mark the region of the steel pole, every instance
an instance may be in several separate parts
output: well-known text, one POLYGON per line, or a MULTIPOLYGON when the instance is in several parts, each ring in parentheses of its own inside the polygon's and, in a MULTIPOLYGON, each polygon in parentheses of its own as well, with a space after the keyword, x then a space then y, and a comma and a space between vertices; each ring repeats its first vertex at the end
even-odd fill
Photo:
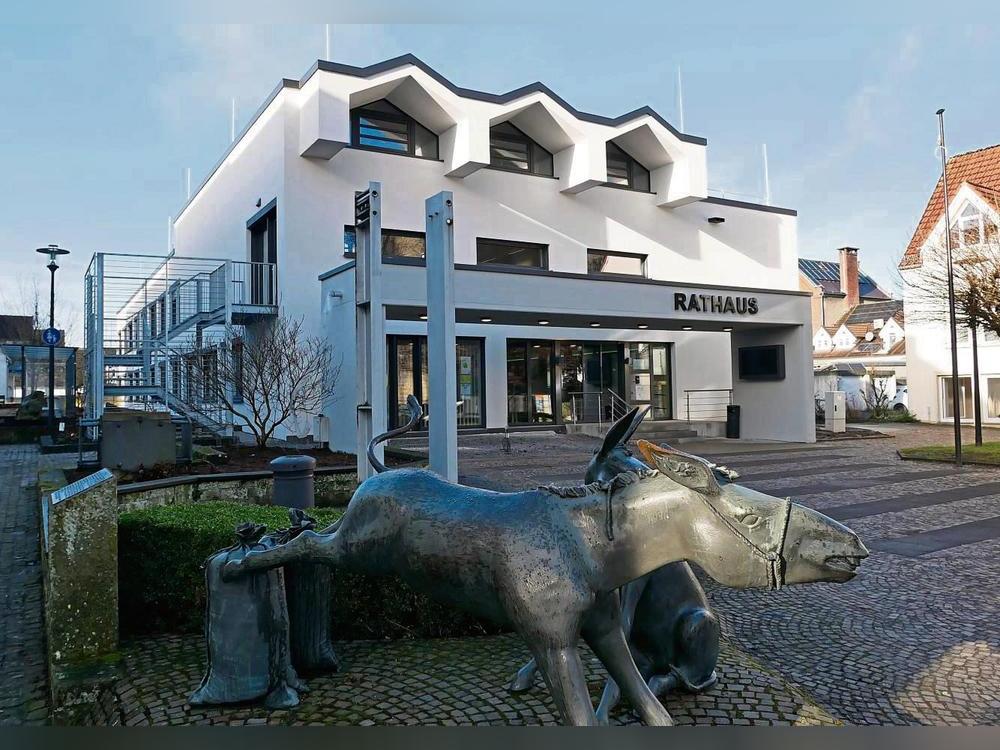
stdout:
POLYGON ((980 447, 983 443, 982 418, 978 351, 978 325, 973 324, 970 328, 972 343, 973 373, 974 422, 974 429, 975 445, 980 447))
MULTIPOLYGON (((51 441, 55 442, 56 436, 54 411, 55 399, 54 395, 55 381, 55 359, 54 344, 50 343, 49 348, 48 391, 48 430, 51 441)), ((55 273, 58 267, 53 259, 48 266, 50 273, 50 305, 49 328, 54 328, 54 285, 55 273)))
POLYGON ((956 313, 950 214, 948 202, 947 164, 947 154, 944 123, 944 108, 937 110, 939 129, 939 142, 941 162, 944 211, 948 286, 949 321, 952 371, 951 376, 955 456, 955 465, 962 467, 961 408, 959 401, 959 393, 956 313))

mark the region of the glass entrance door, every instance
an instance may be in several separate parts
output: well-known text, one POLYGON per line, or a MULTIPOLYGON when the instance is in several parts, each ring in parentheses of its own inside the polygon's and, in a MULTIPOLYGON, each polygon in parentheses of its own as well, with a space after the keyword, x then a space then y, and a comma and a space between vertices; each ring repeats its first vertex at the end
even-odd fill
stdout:
POLYGON ((670 343, 635 343, 629 345, 630 380, 628 398, 633 405, 649 405, 651 409, 649 419, 654 420, 668 420, 673 418, 670 361, 670 343))
POLYGON ((624 368, 623 363, 624 354, 622 345, 615 343, 593 342, 569 342, 562 344, 562 391, 564 421, 573 422, 597 422, 611 420, 613 407, 609 391, 623 397, 624 368))

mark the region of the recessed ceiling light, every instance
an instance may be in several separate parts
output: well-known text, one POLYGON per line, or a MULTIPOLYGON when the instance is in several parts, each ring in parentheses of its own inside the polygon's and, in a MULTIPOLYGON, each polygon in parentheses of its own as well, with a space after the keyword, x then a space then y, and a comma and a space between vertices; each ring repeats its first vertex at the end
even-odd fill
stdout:
POLYGON ((419 316, 420 320, 425 321, 428 319, 426 314, 423 314, 419 316))
POLYGON ((692 330, 692 327, 690 326, 684 326, 683 325, 682 330, 688 331, 692 330))
POLYGON ((589 325, 594 328, 600 327, 602 325, 598 322, 591 322, 589 325))
POLYGON ((539 320, 538 319, 537 324, 542 326, 546 326, 550 324, 550 320, 539 320))
POLYGON ((645 330, 649 328, 648 324, 642 323, 641 323, 637 325, 637 328, 645 330))
POLYGON ((541 345, 539 344, 534 344, 533 347, 535 349, 537 349, 541 347, 541 345))
POLYGON ((494 320, 490 317, 481 317, 480 320, 483 323, 490 323, 494 320))
POLYGON ((724 329, 723 327, 723 332, 730 332, 733 330, 732 327, 725 327, 724 329))

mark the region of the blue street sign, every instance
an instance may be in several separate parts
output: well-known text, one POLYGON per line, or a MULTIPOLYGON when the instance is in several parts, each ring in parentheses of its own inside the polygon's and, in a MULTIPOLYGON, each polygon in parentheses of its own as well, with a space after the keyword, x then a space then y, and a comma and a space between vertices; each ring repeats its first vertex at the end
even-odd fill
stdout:
POLYGON ((55 328, 47 328, 42 333, 42 340, 45 345, 52 346, 58 345, 61 339, 61 334, 59 330, 55 328))

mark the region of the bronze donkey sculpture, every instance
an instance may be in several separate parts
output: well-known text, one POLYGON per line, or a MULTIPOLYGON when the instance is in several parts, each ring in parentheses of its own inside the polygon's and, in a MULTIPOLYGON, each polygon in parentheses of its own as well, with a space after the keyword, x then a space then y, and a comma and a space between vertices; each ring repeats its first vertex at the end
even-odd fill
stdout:
POLYGON ((342 519, 325 533, 306 531, 283 545, 252 552, 225 565, 224 575, 229 578, 306 559, 358 573, 398 575, 412 587, 479 616, 515 629, 525 640, 537 662, 564 724, 598 725, 577 646, 582 636, 647 725, 669 725, 673 722, 636 667, 622 628, 618 588, 671 562, 690 559, 723 585, 738 587, 780 586, 786 583, 850 580, 867 551, 853 531, 811 509, 732 484, 720 486, 709 464, 685 454, 655 454, 653 471, 621 473, 610 481, 570 488, 548 487, 504 494, 452 483, 427 470, 401 469, 374 475, 357 488, 342 519))
MULTIPOLYGON (((717 680, 715 669, 719 652, 720 629, 718 619, 709 607, 704 591, 687 562, 679 561, 670 563, 626 585, 621 592, 622 626, 637 667, 653 693, 659 697, 679 687, 691 692, 708 690, 717 680)), ((606 481, 625 471, 643 472, 651 467, 633 455, 627 444, 650 409, 635 407, 619 419, 608 431, 589 463, 585 475, 585 482, 606 481)), ((620 691, 614 680, 608 678, 596 714, 602 724, 608 723, 610 712, 620 700, 620 691)), ((527 691, 533 686, 538 664, 532 658, 515 676, 509 689, 515 693, 527 691)), ((736 474, 723 467, 713 466, 713 473, 721 486, 736 478, 736 474)))

